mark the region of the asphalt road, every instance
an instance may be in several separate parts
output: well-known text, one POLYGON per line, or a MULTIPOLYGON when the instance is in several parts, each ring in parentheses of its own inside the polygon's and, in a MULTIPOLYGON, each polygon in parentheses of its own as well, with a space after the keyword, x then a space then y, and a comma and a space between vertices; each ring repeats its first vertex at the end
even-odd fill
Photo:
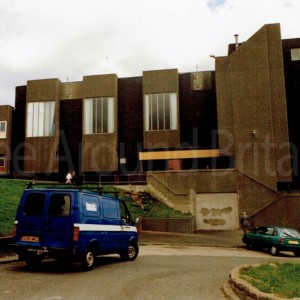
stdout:
POLYGON ((191 246, 157 245, 141 245, 140 254, 134 262, 121 262, 118 256, 101 257, 97 261, 96 267, 91 272, 83 272, 78 265, 74 265, 70 268, 66 269, 57 262, 52 260, 44 261, 38 269, 34 270, 30 269, 22 262, 16 262, 0 264, 0 299, 7 300, 29 300, 90 299, 115 299, 126 300, 155 299, 190 300, 197 299, 214 300, 225 299, 220 289, 222 283, 227 281, 229 273, 235 266, 274 261, 300 262, 300 258, 296 258, 291 255, 285 254, 275 258, 267 253, 247 250, 242 248, 230 248, 191 246))

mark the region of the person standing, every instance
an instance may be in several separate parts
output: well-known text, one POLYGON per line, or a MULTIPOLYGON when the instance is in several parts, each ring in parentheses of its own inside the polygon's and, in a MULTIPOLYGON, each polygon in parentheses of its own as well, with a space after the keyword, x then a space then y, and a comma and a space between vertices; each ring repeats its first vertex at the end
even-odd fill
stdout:
POLYGON ((244 234, 249 230, 249 224, 248 217, 246 213, 247 212, 243 212, 240 220, 240 223, 242 227, 244 234))
POLYGON ((72 182, 72 175, 70 171, 69 171, 66 176, 66 184, 71 184, 72 182))

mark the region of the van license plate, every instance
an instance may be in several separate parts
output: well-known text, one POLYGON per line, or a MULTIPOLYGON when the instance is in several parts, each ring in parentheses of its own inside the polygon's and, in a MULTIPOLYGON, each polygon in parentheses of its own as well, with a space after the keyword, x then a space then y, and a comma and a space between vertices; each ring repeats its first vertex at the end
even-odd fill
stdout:
POLYGON ((29 236, 22 236, 21 241, 28 242, 39 242, 39 237, 29 236))

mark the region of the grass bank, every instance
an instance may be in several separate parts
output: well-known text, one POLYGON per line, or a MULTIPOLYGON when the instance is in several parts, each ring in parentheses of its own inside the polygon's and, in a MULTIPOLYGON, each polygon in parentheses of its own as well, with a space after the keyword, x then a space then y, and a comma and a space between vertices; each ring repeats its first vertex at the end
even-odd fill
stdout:
MULTIPOLYGON (((133 193, 121 190, 116 190, 110 186, 104 186, 103 192, 105 193, 113 190, 118 192, 118 197, 125 200, 133 219, 139 217, 164 218, 173 217, 177 218, 189 216, 173 209, 158 201, 148 193, 144 192, 133 193)), ((19 201, 28 181, 11 179, 0 179, 0 236, 6 236, 11 234, 19 201)), ((86 187, 91 187, 87 185, 86 187)))
POLYGON ((240 274, 240 278, 248 282, 259 290, 266 293, 274 294, 282 298, 290 299, 291 298, 296 298, 300 297, 300 264, 284 263, 276 263, 263 264, 259 266, 252 266, 241 270, 240 274))

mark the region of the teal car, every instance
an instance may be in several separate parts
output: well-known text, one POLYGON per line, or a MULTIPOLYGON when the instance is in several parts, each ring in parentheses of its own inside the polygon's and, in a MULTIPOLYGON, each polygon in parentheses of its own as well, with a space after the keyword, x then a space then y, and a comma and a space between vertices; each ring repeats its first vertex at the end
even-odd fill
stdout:
POLYGON ((253 231, 245 233, 242 239, 247 248, 256 248, 265 249, 269 250, 272 255, 277 255, 280 251, 284 251, 293 252, 296 257, 300 257, 300 233, 296 229, 288 228, 277 226, 261 226, 253 230, 253 231))

